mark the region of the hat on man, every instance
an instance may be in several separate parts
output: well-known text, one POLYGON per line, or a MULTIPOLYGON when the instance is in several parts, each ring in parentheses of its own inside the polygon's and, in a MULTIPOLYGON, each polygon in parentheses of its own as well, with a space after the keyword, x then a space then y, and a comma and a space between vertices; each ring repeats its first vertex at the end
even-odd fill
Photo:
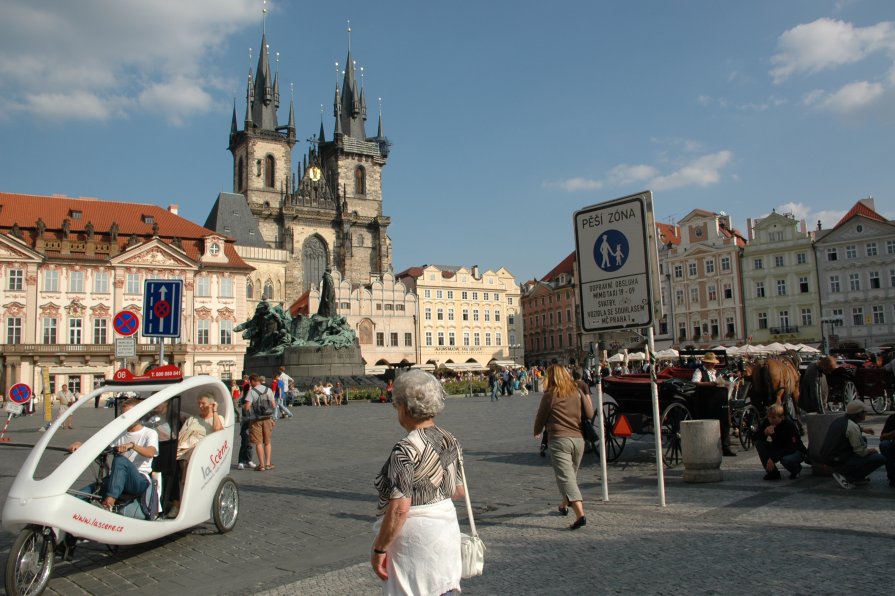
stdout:
POLYGON ((706 352, 703 357, 702 360, 703 363, 707 363, 718 364, 719 362, 716 356, 713 352, 706 352))
POLYGON ((865 414, 865 411, 863 402, 858 400, 854 400, 849 402, 846 408, 846 414, 848 415, 865 414))

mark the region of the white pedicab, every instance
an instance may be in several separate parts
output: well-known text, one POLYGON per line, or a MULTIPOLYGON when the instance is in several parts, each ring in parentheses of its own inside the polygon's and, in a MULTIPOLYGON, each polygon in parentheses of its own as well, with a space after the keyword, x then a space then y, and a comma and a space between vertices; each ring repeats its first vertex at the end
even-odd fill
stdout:
MULTIPOLYGON (((54 422, 28 456, 10 488, 2 513, 2 528, 18 535, 10 551, 6 567, 6 590, 9 595, 39 594, 46 588, 57 556, 70 558, 79 538, 109 545, 130 545, 147 542, 213 520, 220 533, 231 531, 236 524, 239 506, 238 487, 229 474, 234 446, 234 410, 229 391, 221 381, 207 375, 180 380, 180 372, 173 365, 154 370, 144 377, 135 377, 126 371, 118 371, 114 377, 125 382, 109 382, 86 395, 54 422), (111 457, 110 443, 137 420, 159 432, 159 453, 153 461, 152 481, 146 495, 122 495, 112 510, 102 508, 99 484, 108 473, 111 457), (143 401, 117 416, 56 465, 48 454, 67 450, 48 446, 66 418, 101 394, 122 391, 137 395, 143 401), (172 520, 159 515, 169 509, 178 486, 177 435, 183 421, 198 413, 197 400, 200 395, 212 395, 223 420, 224 430, 210 433, 195 446, 186 471, 179 511, 172 520)), ((120 413, 120 404, 116 402, 115 413, 120 413)))

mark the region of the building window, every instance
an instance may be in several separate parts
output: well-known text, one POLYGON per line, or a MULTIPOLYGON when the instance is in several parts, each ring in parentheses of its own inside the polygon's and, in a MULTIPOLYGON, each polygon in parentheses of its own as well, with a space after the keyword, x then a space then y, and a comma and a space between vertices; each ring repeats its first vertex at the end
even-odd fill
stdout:
POLYGON ((44 344, 57 344, 57 318, 48 317, 43 319, 43 335, 42 339, 44 344))
POLYGON ((424 297, 427 298, 431 298, 431 290, 429 289, 425 289, 424 292, 424 297))
POLYGON ((444 320, 444 312, 443 308, 437 308, 436 311, 436 318, 439 322, 444 320))
POLYGON ((807 257, 806 253, 797 253, 797 264, 806 264, 807 262, 807 257))
POLYGON ((228 276, 222 276, 220 279, 220 298, 233 298, 234 294, 233 282, 233 278, 228 276))
POLYGON ((499 309, 495 309, 494 314, 494 321, 496 322, 500 322, 501 320, 501 312, 499 309))
POLYGON ((877 325, 885 324, 884 306, 878 305, 876 306, 872 306, 872 319, 874 324, 877 325))
POLYGON ((68 324, 68 344, 75 346, 80 345, 83 339, 84 321, 81 319, 69 319, 68 324))
POLYGON ((461 317, 463 321, 468 321, 469 319, 469 311, 467 308, 463 308, 461 312, 461 317))
POLYGON ((856 245, 847 245, 846 248, 846 259, 855 259, 857 256, 857 252, 856 245))
POLYGON ((73 270, 69 272, 69 292, 76 293, 84 293, 84 271, 75 271, 73 270))
POLYGON ((777 294, 778 296, 782 296, 786 295, 786 281, 784 280, 777 280, 776 283, 777 290, 777 294))
POLYGON ((676 304, 680 306, 685 304, 684 303, 684 292, 682 289, 678 289, 675 291, 676 299, 676 304))
POLYGON ((867 243, 865 248, 866 250, 866 255, 869 257, 876 256, 878 255, 877 244, 874 242, 867 243))
POLYGON ((470 336, 469 332, 463 332, 463 346, 468 347, 470 346, 470 336))
POLYGON ((108 320, 103 318, 94 319, 93 334, 93 344, 106 344, 108 340, 107 326, 108 320))
POLYGON ((708 300, 711 301, 716 301, 717 299, 717 293, 716 286, 714 285, 709 285, 707 290, 708 292, 708 300))
POLYGON ((840 284, 839 275, 830 276, 830 293, 838 293, 841 291, 840 284))
POLYGON ((391 332, 390 335, 390 345, 393 346, 397 346, 399 345, 398 340, 398 333, 396 332, 391 332))
POLYGON ((447 313, 448 317, 448 321, 454 321, 455 319, 455 315, 454 308, 448 308, 447 313))
MULTIPOLYGON (((488 301, 489 299, 489 292, 484 292, 483 295, 483 301, 488 301)), ((493 281, 494 280, 489 279, 489 283, 493 281)))
POLYGON ((201 319, 197 321, 197 344, 204 345, 209 345, 209 321, 207 320, 201 319))
POLYGON ((726 317, 726 332, 728 337, 733 338, 735 335, 735 325, 733 317, 726 317))
POLYGON ((723 287, 724 299, 731 299, 733 298, 732 289, 732 285, 728 283, 725 283, 723 287))
POLYGON ((492 344, 492 336, 490 332, 486 332, 485 335, 485 346, 489 348, 492 344))
POLYGON ((432 320, 432 311, 431 307, 426 307, 424 310, 424 320, 432 320))
POLYGON ((775 267, 784 267, 784 258, 782 255, 778 255, 774 257, 775 267))
POLYGON ((478 292, 474 291, 472 293, 472 300, 476 301, 479 299, 478 292))
POLYGON ((480 338, 480 333, 478 332, 474 332, 473 337, 474 346, 476 347, 480 347, 481 343, 480 338))
POLYGON ((44 273, 44 283, 43 290, 49 292, 59 292, 59 272, 56 270, 46 270, 44 273))
POLYGON ((502 344, 502 336, 501 332, 496 332, 495 335, 495 345, 497 346, 501 346, 502 344))
POLYGON ((710 274, 715 272, 715 264, 714 259, 706 259, 705 262, 705 270, 707 274, 710 274))
POLYGON ((864 326, 864 318, 863 307, 852 307, 852 313, 853 325, 858 326, 864 326))
POLYGON ((887 250, 887 254, 895 254, 895 240, 887 240, 886 243, 887 250))
POLYGON ((276 175, 275 166, 276 166, 274 157, 271 155, 267 155, 265 159, 265 186, 268 188, 275 188, 276 175))
POLYGON ((827 251, 827 260, 830 262, 837 261, 838 259, 838 252, 837 248, 833 247, 835 248, 828 248, 827 251))
POLYGON ((355 194, 360 195, 366 194, 366 179, 365 170, 363 166, 357 166, 354 171, 354 180, 355 194))
POLYGON ((809 308, 801 308, 801 324, 804 326, 811 326, 813 323, 812 310, 809 308))
POLYGON ((699 302, 698 288, 697 287, 694 287, 690 288, 690 302, 693 304, 698 304, 699 302))
POLYGON ((472 313, 473 315, 473 320, 474 322, 478 322, 479 320, 479 309, 473 309, 472 313))
POLYGON ((6 334, 6 344, 12 345, 21 343, 22 339, 22 321, 21 317, 10 317, 7 319, 6 334))
POLYGON ((25 286, 25 272, 20 269, 9 269, 9 277, 6 283, 6 289, 12 292, 17 292, 22 290, 25 286))
POLYGON ((799 283, 800 293, 809 293, 809 286, 808 277, 804 276, 799 278, 799 283))
MULTIPOLYGON (((509 314, 507 318, 508 325, 513 326, 515 323, 515 317, 513 314, 509 314)), ((496 311, 496 316, 495 320, 499 320, 499 311, 496 311)))
POLYGON ((860 279, 859 274, 855 273, 851 273, 849 276, 849 286, 851 291, 860 291, 860 279))
POLYGON ((869 285, 871 289, 880 289, 881 287, 880 273, 877 271, 870 271, 869 274, 869 285))
POLYGON ((729 256, 724 256, 720 258, 721 270, 724 271, 729 271, 731 268, 731 261, 729 256))
POLYGON ((493 295, 493 300, 496 301, 500 301, 500 294, 496 292, 493 295))
POLYGON ((674 265, 674 277, 679 279, 684 277, 683 276, 683 266, 678 264, 679 265, 674 265))
POLYGON ((484 312, 484 321, 489 322, 490 322, 490 313, 491 313, 490 309, 485 309, 484 312))
POLYGON ((379 347, 383 347, 385 343, 384 334, 383 332, 377 332, 376 335, 376 345, 379 347))
POLYGON ((447 290, 447 299, 451 300, 454 298, 454 294, 453 290, 447 290))
POLYGON ((269 280, 267 280, 264 285, 262 296, 262 300, 270 300, 274 298, 274 290, 272 282, 269 280))
POLYGON ((136 273, 128 273, 126 280, 126 293, 131 294, 137 294, 141 293, 140 275, 136 273))
POLYGON ((104 294, 109 293, 109 276, 108 272, 100 271, 96 271, 93 275, 93 293, 104 294))
POLYGON ((895 269, 890 269, 890 287, 891 287, 895 288, 895 269))
POLYGON ((404 337, 404 343, 405 347, 412 347, 413 343, 412 338, 412 333, 408 332, 405 332, 404 337))
POLYGON ((758 329, 768 329, 768 320, 766 312, 757 312, 758 329))
POLYGON ((761 258, 758 258, 754 259, 753 267, 755 270, 759 270, 763 269, 763 262, 761 258))
POLYGON ((252 300, 254 296, 254 287, 252 283, 252 282, 247 280, 246 287, 246 297, 248 300, 252 300))
POLYGON ((787 309, 779 312, 779 325, 783 332, 787 332, 789 328, 789 315, 787 309))
POLYGON ((433 341, 432 336, 432 332, 430 331, 426 331, 425 334, 425 344, 427 347, 431 347, 433 341))
POLYGON ((691 276, 696 276, 697 272, 697 267, 696 263, 690 262, 692 263, 688 263, 688 275, 691 276))
POLYGON ((210 297, 210 277, 206 275, 196 276, 196 282, 195 286, 196 290, 196 297, 210 297))
MULTIPOLYGON (((394 305, 391 303, 385 303, 383 306, 385 311, 394 311, 394 305)), ((350 304, 349 302, 349 306, 350 308, 350 304)))
POLYGON ((563 338, 562 334, 557 334, 556 339, 558 348, 561 349, 563 348, 563 338))
POLYGON ((461 299, 463 300, 467 300, 468 298, 468 292, 466 291, 462 291, 461 294, 461 299))
POLYGON ((783 231, 772 231, 768 233, 768 237, 770 242, 782 242, 784 237, 783 231))
POLYGON ((443 291, 441 290, 436 290, 436 299, 442 299, 443 297, 443 291))
POLYGON ((233 322, 228 319, 222 319, 220 322, 220 345, 232 345, 233 327, 233 322))
POLYGON ((831 318, 837 321, 833 324, 836 326, 841 326, 844 320, 843 309, 833 309, 831 318))
POLYGON ((719 323, 718 319, 710 319, 710 331, 712 339, 718 338, 720 330, 719 323))

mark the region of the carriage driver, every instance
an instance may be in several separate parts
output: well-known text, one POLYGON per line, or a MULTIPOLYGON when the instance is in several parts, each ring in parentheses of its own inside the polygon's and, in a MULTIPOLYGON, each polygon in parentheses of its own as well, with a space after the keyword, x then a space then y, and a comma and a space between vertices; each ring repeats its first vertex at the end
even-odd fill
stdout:
MULTIPOLYGON (((110 511, 122 494, 143 495, 150 485, 150 476, 153 458, 158 454, 158 434, 154 429, 144 427, 138 419, 109 445, 117 450, 113 460, 110 473, 103 481, 102 490, 102 506, 110 511)), ((140 399, 132 398, 122 403, 122 414, 140 403, 140 399)), ((75 442, 68 447, 69 451, 74 452, 81 446, 82 442, 75 442)))
POLYGON ((691 380, 696 386, 696 393, 708 401, 710 411, 703 414, 719 419, 722 443, 722 452, 724 456, 732 457, 737 455, 731 450, 730 431, 730 425, 728 413, 728 383, 719 376, 715 368, 719 361, 714 353, 709 351, 703 355, 701 365, 694 370, 691 380))

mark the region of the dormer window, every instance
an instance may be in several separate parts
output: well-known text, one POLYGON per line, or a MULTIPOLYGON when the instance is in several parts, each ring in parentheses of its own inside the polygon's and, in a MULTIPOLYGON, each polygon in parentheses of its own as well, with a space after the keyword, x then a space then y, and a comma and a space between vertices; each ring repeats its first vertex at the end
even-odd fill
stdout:
POLYGON ((150 225, 155 223, 155 220, 153 216, 149 215, 144 215, 143 218, 143 223, 147 224, 151 224, 150 225))
POLYGON ((70 215, 71 219, 76 220, 80 220, 82 217, 82 212, 80 211, 70 210, 70 215))
POLYGON ((216 242, 212 242, 209 247, 209 253, 213 256, 215 257, 219 255, 221 251, 221 249, 220 245, 216 242))

